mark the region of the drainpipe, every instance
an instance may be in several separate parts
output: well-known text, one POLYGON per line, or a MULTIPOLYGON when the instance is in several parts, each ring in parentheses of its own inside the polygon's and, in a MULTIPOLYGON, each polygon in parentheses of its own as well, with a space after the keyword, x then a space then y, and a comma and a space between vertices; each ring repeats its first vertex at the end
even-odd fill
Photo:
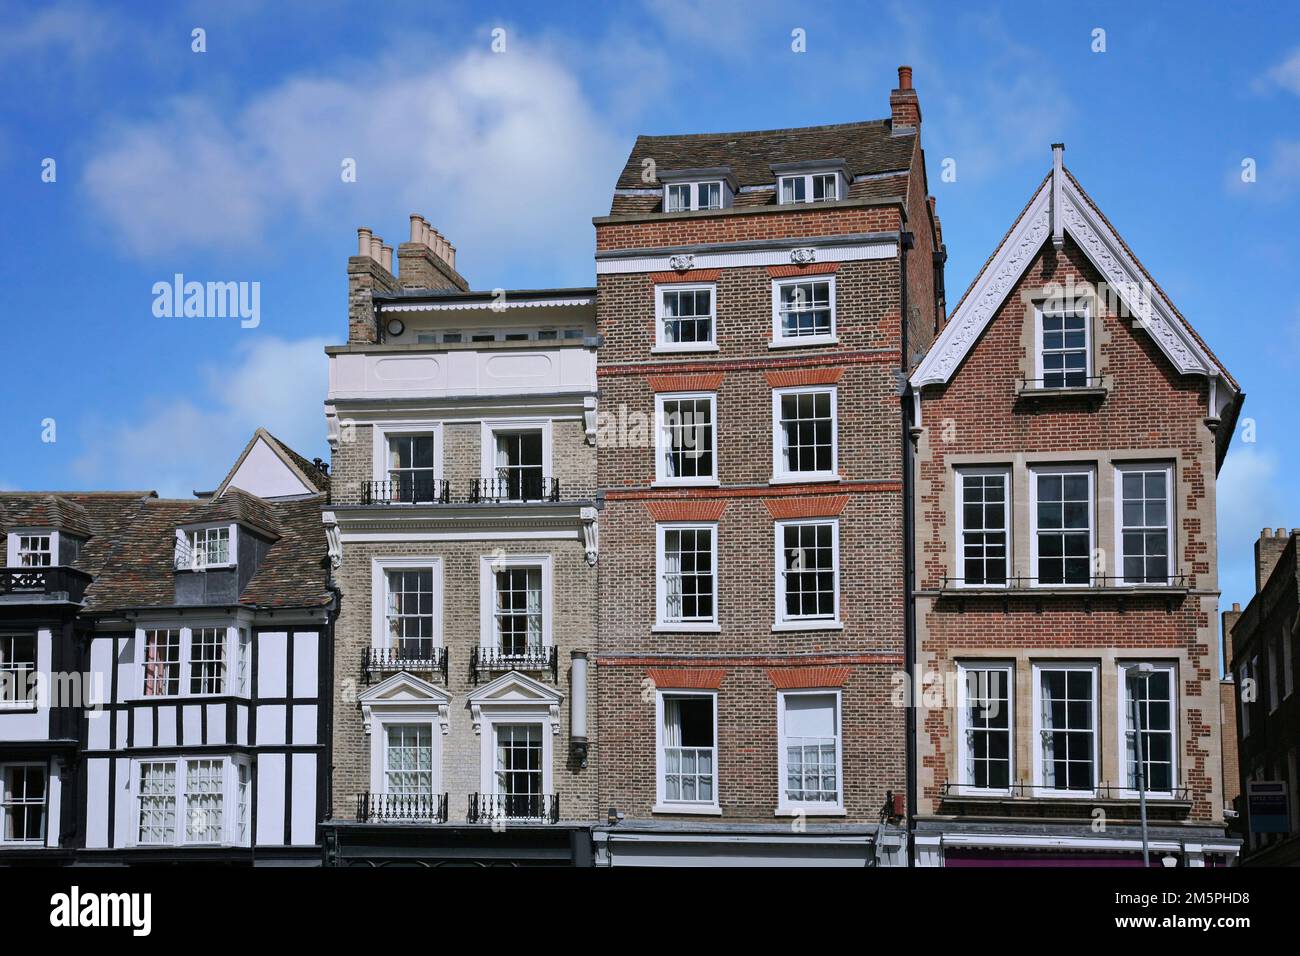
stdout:
POLYGON ((915 729, 916 718, 913 674, 915 666, 915 611, 913 593, 914 553, 913 514, 913 451, 911 439, 911 406, 908 379, 910 367, 908 325, 908 251, 914 247, 914 236, 910 231, 900 233, 901 367, 899 385, 902 470, 903 544, 904 667, 908 682, 905 715, 906 830, 907 866, 915 866, 914 829, 914 812, 916 804, 915 729))

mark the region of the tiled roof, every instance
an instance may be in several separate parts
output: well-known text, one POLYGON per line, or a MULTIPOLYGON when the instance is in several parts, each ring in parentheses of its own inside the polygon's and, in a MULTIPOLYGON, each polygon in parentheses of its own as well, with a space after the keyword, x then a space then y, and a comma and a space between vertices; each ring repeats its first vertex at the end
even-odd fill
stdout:
POLYGON ((190 504, 190 508, 179 516, 178 526, 194 525, 215 521, 228 520, 240 523, 272 539, 279 536, 278 520, 269 503, 238 488, 227 489, 220 497, 207 499, 190 504))
POLYGON ((329 476, 316 467, 315 463, 299 454, 282 441, 266 432, 267 437, 278 446, 281 451, 300 469, 308 480, 318 491, 326 494, 329 490, 329 476))
MULTIPOLYGON (((909 170, 915 144, 915 132, 894 134, 888 119, 834 125, 760 131, 638 137, 616 185, 619 190, 643 190, 648 187, 642 178, 646 160, 652 160, 658 171, 728 167, 739 187, 776 186, 772 164, 843 159, 849 179, 909 170)), ((650 195, 616 195, 610 211, 613 216, 658 210, 658 199, 650 195)), ((775 202, 775 192, 740 192, 735 205, 760 205, 775 202)), ((885 186, 867 186, 863 198, 873 197, 885 186)), ((890 191, 884 195, 903 195, 905 191, 890 191)))
POLYGON ((5 530, 28 527, 54 529, 85 537, 91 533, 91 527, 85 508, 77 501, 66 495, 50 493, 20 493, 4 496, 7 500, 0 504, 0 526, 5 530))

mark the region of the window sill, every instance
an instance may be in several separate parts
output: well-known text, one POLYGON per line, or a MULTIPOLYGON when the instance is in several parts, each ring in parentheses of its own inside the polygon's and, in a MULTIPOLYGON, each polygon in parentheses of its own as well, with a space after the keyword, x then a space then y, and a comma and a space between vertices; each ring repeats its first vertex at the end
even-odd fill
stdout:
POLYGON ((664 355, 703 353, 716 353, 720 351, 720 347, 716 344, 711 343, 697 346, 665 346, 657 345, 651 348, 650 354, 655 355, 666 354, 664 355))
POLYGON ((651 484, 651 488, 679 488, 702 487, 721 487, 719 479, 711 478, 702 480, 658 479, 651 484))
POLYGON ((769 484, 774 485, 809 484, 817 483, 838 482, 842 480, 841 476, 834 472, 810 472, 797 474, 775 475, 770 479, 769 484))
POLYGON ((768 342, 768 349, 781 349, 831 345, 838 344, 838 335, 828 336, 809 336, 800 338, 784 339, 774 339, 768 342))
POLYGON ((1016 397, 1020 399, 1075 399, 1102 400, 1107 397, 1109 389, 1104 386, 1083 386, 1052 388, 1029 386, 1020 383, 1015 390, 1016 397))
POLYGON ((651 807, 651 813, 660 814, 680 814, 721 816, 722 812, 719 806, 715 806, 684 804, 665 804, 657 803, 651 807))
POLYGON ((842 621, 812 620, 810 621, 787 621, 775 623, 772 628, 773 632, 826 631, 842 631, 844 626, 842 621))
POLYGON ((713 634, 720 633, 721 629, 720 624, 657 624, 651 627, 651 633, 692 633, 713 634))
POLYGON ((783 805, 778 807, 774 813, 776 817, 843 817, 847 816, 846 810, 841 806, 830 806, 810 805, 806 806, 792 805, 783 805))

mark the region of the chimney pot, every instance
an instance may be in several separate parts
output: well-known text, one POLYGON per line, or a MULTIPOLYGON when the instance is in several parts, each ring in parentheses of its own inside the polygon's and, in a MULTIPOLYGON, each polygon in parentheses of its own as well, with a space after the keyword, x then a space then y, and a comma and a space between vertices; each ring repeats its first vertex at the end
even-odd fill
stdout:
POLYGON ((410 227, 410 242, 415 243, 421 242, 422 230, 422 218, 416 214, 409 215, 410 227))
POLYGON ((369 255, 375 262, 380 262, 382 257, 382 247, 383 241, 381 237, 371 235, 369 255))
POLYGON ((905 90, 912 88, 912 67, 907 65, 899 65, 898 71, 899 88, 905 90))
POLYGON ((1232 606, 1233 612, 1241 612, 1241 607, 1239 602, 1234 602, 1232 606))
POLYGON ((357 229, 358 241, 358 256, 369 256, 372 232, 369 228, 362 227, 357 229))
POLYGON ((385 245, 381 245, 381 257, 380 262, 387 271, 391 273, 393 264, 393 250, 391 246, 385 245))

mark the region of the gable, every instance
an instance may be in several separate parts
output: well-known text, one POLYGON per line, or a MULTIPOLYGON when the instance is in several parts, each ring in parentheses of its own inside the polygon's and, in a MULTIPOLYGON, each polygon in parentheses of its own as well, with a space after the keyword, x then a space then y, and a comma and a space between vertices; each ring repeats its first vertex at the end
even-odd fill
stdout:
POLYGON ((238 488, 264 499, 299 496, 315 494, 318 490, 308 482, 302 472, 260 428, 241 455, 235 466, 216 492, 218 497, 230 488, 238 488))
POLYGON ((489 683, 477 689, 469 695, 469 700, 472 705, 556 705, 563 700, 563 694, 556 689, 516 671, 511 671, 503 674, 489 683))
POLYGON ((1089 259, 1114 298, 1135 318, 1133 326, 1143 328, 1181 374, 1201 374, 1226 387, 1224 398, 1237 392, 1236 385, 1199 340, 1072 176, 1061 165, 1058 149, 1053 168, 958 305, 952 317, 910 379, 914 388, 948 382, 1010 293, 1050 239, 1059 249, 1067 233, 1089 259))

